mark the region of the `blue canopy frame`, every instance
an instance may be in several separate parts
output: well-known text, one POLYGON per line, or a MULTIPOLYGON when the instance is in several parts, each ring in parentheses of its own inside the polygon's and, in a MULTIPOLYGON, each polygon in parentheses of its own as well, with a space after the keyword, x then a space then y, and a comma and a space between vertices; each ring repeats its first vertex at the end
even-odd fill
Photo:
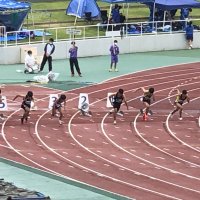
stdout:
POLYGON ((27 2, 18 2, 15 0, 0 0, 0 24, 6 27, 6 31, 15 31, 19 30, 22 25, 23 22, 28 13, 31 9, 31 4, 27 2))
POLYGON ((143 2, 146 4, 153 6, 154 3, 155 8, 157 8, 165 11, 168 10, 168 11, 171 10, 185 8, 200 8, 200 2, 195 0, 155 0, 155 2, 150 3, 146 2, 148 3, 143 2))

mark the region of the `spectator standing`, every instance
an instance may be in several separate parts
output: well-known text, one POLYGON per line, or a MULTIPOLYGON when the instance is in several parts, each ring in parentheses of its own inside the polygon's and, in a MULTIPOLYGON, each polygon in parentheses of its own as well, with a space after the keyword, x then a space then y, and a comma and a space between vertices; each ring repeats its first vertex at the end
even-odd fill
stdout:
POLYGON ((117 40, 114 40, 114 44, 113 45, 112 44, 110 48, 111 58, 111 62, 109 72, 113 71, 118 72, 117 66, 118 60, 119 51, 118 42, 117 40), (114 64, 114 68, 113 70, 113 66, 114 64))
POLYGON ((186 37, 188 48, 188 49, 192 49, 193 38, 193 34, 194 28, 192 24, 192 21, 190 21, 187 26, 185 32, 186 30, 186 37))
MULTIPOLYGON (((0 104, 4 103, 3 102, 1 91, 1 88, 0 90, 0 104)), ((3 114, 0 114, 0 119, 3 120, 4 118, 3 114)))
MULTIPOLYGON (((190 8, 182 8, 180 12, 180 20, 188 20, 189 18, 190 12, 192 12, 192 9, 190 8)), ((186 21, 183 21, 181 22, 183 30, 186 28, 186 21)))
POLYGON ((120 8, 122 7, 117 4, 115 4, 115 5, 111 12, 113 21, 115 22, 113 23, 120 23, 120 11, 119 13, 120 8))
POLYGON ((52 70, 52 56, 50 56, 54 53, 55 49, 55 45, 53 44, 54 40, 53 38, 50 38, 48 43, 45 45, 43 59, 40 67, 40 71, 43 71, 44 67, 44 64, 45 66, 47 60, 48 60, 49 70, 50 73, 52 70))
POLYGON ((78 60, 77 57, 78 47, 76 46, 74 41, 70 43, 72 44, 70 45, 72 45, 70 49, 69 48, 70 60, 69 58, 70 64, 71 76, 74 77, 74 65, 75 67, 77 72, 80 77, 82 77, 81 72, 79 66, 78 60))

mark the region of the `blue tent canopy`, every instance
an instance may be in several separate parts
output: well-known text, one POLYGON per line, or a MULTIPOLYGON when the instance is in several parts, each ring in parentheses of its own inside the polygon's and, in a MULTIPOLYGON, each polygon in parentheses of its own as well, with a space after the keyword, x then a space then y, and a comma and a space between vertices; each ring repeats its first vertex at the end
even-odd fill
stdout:
POLYGON ((0 11, 14 10, 19 9, 28 9, 30 8, 30 4, 25 2, 18 2, 14 0, 0 0, 0 11))
POLYGON ((95 0, 71 0, 71 1, 68 6, 66 10, 66 14, 68 15, 72 15, 77 17, 79 18, 83 18, 85 17, 85 13, 91 12, 91 17, 98 17, 100 14, 100 10, 95 0))
MULTIPOLYGON (((191 0, 155 0, 155 8, 157 8, 163 10, 171 10, 185 8, 200 8, 200 3, 199 1, 191 0)), ((147 3, 152 6, 153 6, 154 3, 147 3)))
POLYGON ((154 0, 102 0, 103 2, 112 3, 110 4, 121 3, 141 3, 154 2, 154 0))
POLYGON ((31 7, 30 3, 22 2, 18 2, 14 0, 0 0, 0 23, 1 27, 2 25, 6 27, 6 31, 18 31, 21 26, 31 7))

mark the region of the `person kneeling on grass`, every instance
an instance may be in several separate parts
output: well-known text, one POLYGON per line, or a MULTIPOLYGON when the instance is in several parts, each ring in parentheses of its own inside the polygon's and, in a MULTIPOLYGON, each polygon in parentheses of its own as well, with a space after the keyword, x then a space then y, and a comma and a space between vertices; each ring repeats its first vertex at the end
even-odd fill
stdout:
POLYGON ((64 109, 65 111, 66 101, 66 95, 62 94, 61 94, 59 98, 55 100, 55 101, 52 108, 52 116, 53 118, 56 114, 57 109, 60 115, 59 116, 59 124, 61 125, 63 123, 62 120, 63 116, 62 107, 63 102, 64 104, 64 109))
MULTIPOLYGON (((114 110, 113 112, 114 124, 116 124, 116 115, 120 109, 122 103, 124 102, 126 104, 127 108, 128 111, 128 105, 126 101, 126 99, 124 93, 123 95, 124 91, 123 89, 119 89, 117 93, 113 94, 112 93, 109 97, 109 99, 112 105, 114 110)), ((112 113, 111 111, 110 114, 112 113)))
POLYGON ((38 73, 39 71, 39 66, 34 57, 32 54, 32 52, 30 49, 27 53, 27 54, 25 58, 25 66, 24 73, 38 73))
POLYGON ((187 100, 188 104, 190 102, 190 98, 188 97, 187 90, 182 90, 182 92, 179 91, 179 89, 175 90, 177 91, 177 94, 176 99, 174 103, 175 107, 176 105, 175 111, 174 109, 171 113, 171 118, 173 118, 174 112, 175 114, 178 110, 179 112, 179 119, 182 120, 182 116, 183 106, 184 101, 187 100))

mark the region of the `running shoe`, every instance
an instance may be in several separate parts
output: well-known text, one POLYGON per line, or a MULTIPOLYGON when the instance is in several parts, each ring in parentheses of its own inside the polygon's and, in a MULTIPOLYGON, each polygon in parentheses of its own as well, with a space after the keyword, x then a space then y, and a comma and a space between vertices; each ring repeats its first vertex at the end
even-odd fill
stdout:
POLYGON ((118 113, 117 111, 117 115, 122 116, 124 115, 123 111, 119 111, 118 113))
POLYGON ((116 125, 117 123, 115 119, 113 123, 114 124, 116 125))
POLYGON ((183 118, 181 117, 179 117, 179 120, 183 120, 183 118))
POLYGON ((143 116, 143 120, 146 121, 147 121, 148 117, 147 118, 146 112, 143 116))
POLYGON ((149 110, 149 114, 152 115, 153 115, 153 114, 152 110, 149 110))

